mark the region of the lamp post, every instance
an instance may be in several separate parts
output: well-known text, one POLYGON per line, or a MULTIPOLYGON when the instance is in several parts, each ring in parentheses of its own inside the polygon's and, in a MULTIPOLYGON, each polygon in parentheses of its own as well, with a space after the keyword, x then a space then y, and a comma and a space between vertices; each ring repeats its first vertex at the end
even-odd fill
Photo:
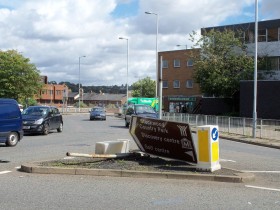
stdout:
POLYGON ((157 99, 158 97, 158 15, 157 13, 149 12, 145 12, 145 14, 155 15, 156 17, 156 95, 155 93, 157 99))
POLYGON ((129 62, 129 39, 124 37, 119 37, 119 39, 126 40, 127 44, 127 73, 126 88, 127 102, 127 106, 128 104, 128 76, 129 62))
POLYGON ((256 136, 257 118, 257 82, 257 60, 258 50, 257 52, 258 46, 257 48, 258 44, 258 0, 255 0, 255 48, 254 65, 254 90, 253 107, 253 128, 252 135, 254 139, 256 136))
POLYGON ((186 48, 186 50, 187 48, 188 50, 187 45, 178 45, 180 44, 176 45, 178 47, 185 46, 186 48))
POLYGON ((85 56, 79 56, 79 91, 78 89, 79 93, 79 113, 80 111, 80 96, 81 98, 80 93, 80 59, 84 57, 87 57, 85 56))

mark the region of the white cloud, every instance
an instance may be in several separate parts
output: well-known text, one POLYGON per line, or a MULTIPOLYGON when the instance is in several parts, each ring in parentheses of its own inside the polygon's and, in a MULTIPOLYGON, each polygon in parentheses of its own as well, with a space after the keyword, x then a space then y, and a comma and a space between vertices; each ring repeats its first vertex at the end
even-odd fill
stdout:
MULTIPOLYGON (((202 27, 214 26, 226 21, 228 18, 245 16, 244 9, 253 7, 255 0, 240 1, 230 0, 201 0, 195 2, 191 0, 179 0, 175 2, 168 0, 138 0, 139 7, 136 14, 118 17, 112 15, 118 4, 133 4, 136 0, 39 0, 0 0, 0 50, 16 49, 31 60, 43 74, 48 76, 50 81, 69 81, 78 84, 79 56, 86 55, 86 58, 81 58, 81 81, 83 85, 118 85, 125 84, 127 75, 126 62, 126 41, 118 39, 119 35, 129 37, 129 85, 141 78, 148 76, 155 78, 155 51, 156 17, 143 12, 148 11, 158 13, 159 20, 158 51, 174 50, 184 48, 183 46, 179 48, 175 45, 186 45, 191 46, 187 35, 194 30, 198 30, 202 27)), ((279 18, 277 9, 280 5, 279 1, 268 0, 260 1, 262 18, 279 18)))

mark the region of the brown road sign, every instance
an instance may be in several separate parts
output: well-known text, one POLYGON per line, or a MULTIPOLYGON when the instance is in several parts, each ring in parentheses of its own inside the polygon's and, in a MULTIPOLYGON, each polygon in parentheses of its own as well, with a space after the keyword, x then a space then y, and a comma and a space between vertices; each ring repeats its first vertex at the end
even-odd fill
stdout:
POLYGON ((154 155, 175 159, 186 161, 192 163, 197 163, 197 158, 189 124, 185 123, 181 123, 155 119, 133 116, 132 115, 130 129, 129 131, 141 151, 154 155))

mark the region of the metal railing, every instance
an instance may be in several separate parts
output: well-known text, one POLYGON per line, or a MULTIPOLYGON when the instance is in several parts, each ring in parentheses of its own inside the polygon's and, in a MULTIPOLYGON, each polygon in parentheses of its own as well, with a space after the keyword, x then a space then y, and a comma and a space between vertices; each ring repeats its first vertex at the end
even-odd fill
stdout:
MULTIPOLYGON (((184 122, 188 123, 193 126, 210 125, 219 125, 219 131, 231 134, 236 134, 245 136, 252 137, 252 132, 253 120, 252 118, 232 117, 221 116, 203 115, 199 115, 183 113, 164 113, 162 119, 170 121, 180 122, 184 122)), ((257 122, 256 137, 259 138, 269 139, 280 140, 280 120, 276 120, 258 119, 257 122)))

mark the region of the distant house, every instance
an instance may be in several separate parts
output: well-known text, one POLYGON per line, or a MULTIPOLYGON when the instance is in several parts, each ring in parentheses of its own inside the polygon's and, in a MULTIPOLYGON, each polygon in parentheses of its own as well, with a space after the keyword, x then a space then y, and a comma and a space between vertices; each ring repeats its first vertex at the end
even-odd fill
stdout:
POLYGON ((39 93, 37 94, 36 99, 37 103, 44 105, 53 105, 59 107, 63 106, 63 100, 66 95, 64 94, 68 93, 68 88, 66 85, 62 84, 63 85, 55 84, 48 84, 48 80, 47 76, 41 76, 41 81, 43 84, 43 86, 39 93))
POLYGON ((81 96, 81 101, 89 106, 101 106, 103 107, 109 105, 114 105, 117 107, 119 107, 123 105, 126 101, 126 94, 108 94, 104 93, 100 94, 92 93, 84 93, 82 97, 81 96))

